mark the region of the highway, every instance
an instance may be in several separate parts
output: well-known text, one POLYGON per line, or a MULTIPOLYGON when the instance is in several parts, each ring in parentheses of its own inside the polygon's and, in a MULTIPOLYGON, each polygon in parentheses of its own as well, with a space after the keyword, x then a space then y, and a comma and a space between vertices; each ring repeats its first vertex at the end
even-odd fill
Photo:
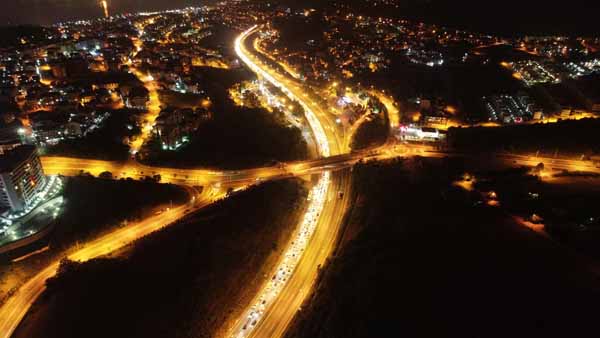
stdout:
POLYGON ((544 163, 544 170, 547 171, 553 170, 554 171, 561 171, 565 170, 571 172, 600 173, 600 167, 591 161, 586 161, 577 159, 561 158, 541 157, 533 155, 529 156, 525 155, 509 154, 504 154, 500 153, 495 155, 496 158, 503 161, 510 166, 528 166, 532 167, 536 166, 540 163, 544 163))
MULTIPOLYGON (((348 143, 346 139, 344 130, 335 123, 335 117, 328 113, 320 106, 315 101, 311 94, 289 74, 285 75, 269 67, 258 57, 249 52, 247 48, 255 45, 246 41, 258 32, 258 26, 254 26, 239 36, 236 40, 234 45, 237 56, 241 59, 243 63, 260 77, 279 89, 291 100, 300 104, 303 108, 305 112, 305 116, 311 128, 317 144, 317 148, 321 151, 320 155, 325 157, 338 154, 346 153, 350 151, 348 143)), ((256 50, 254 54, 260 54, 256 50)))
POLYGON ((299 103, 304 109, 306 118, 311 128, 321 158, 303 163, 288 164, 283 166, 288 174, 315 173, 310 170, 323 171, 317 184, 311 189, 307 211, 279 260, 274 271, 265 280, 263 285, 252 301, 238 318, 233 318, 231 323, 225 323, 225 337, 243 338, 248 337, 281 337, 302 303, 311 291, 317 275, 319 266, 323 264, 332 252, 348 205, 351 186, 349 170, 332 173, 333 168, 340 169, 351 165, 362 157, 371 155, 367 152, 360 154, 344 154, 350 150, 344 136, 338 136, 338 129, 327 114, 307 97, 309 96, 287 76, 282 75, 265 66, 246 49, 247 44, 246 40, 257 31, 257 27, 253 27, 236 38, 235 49, 238 56, 245 64, 259 76, 278 88, 292 100, 299 103))
MULTIPOLYGON (((200 195, 192 196, 189 203, 171 209, 115 230, 98 238, 73 249, 65 256, 75 261, 85 261, 108 254, 165 227, 194 212, 212 203, 217 200, 225 197, 225 192, 211 189, 204 189, 200 195)), ((17 327, 33 303, 42 293, 45 289, 45 281, 56 274, 60 259, 57 260, 41 271, 23 285, 19 289, 0 309, 0 338, 9 338, 17 327)))
MULTIPOLYGON (((248 185, 261 181, 297 177, 319 173, 326 171, 338 171, 352 166, 361 160, 382 160, 401 157, 419 156, 430 158, 438 158, 469 155, 461 153, 436 151, 432 147, 420 145, 396 144, 389 143, 380 147, 333 156, 303 161, 284 163, 277 166, 238 170, 183 169, 146 166, 133 161, 125 162, 118 162, 66 157, 40 157, 46 173, 50 175, 77 176, 83 171, 96 176, 106 171, 111 172, 115 179, 125 178, 142 179, 148 176, 160 175, 162 183, 170 183, 191 186, 204 186, 214 184, 235 185, 248 185)), ((596 173, 600 172, 600 168, 590 161, 584 161, 576 159, 554 158, 522 155, 497 153, 492 156, 512 166, 535 166, 539 163, 544 163, 546 169, 563 170, 596 173)))
MULTIPOLYGON (((75 260, 85 260, 106 254, 163 227, 225 195, 225 187, 240 187, 255 183, 257 179, 270 180, 333 171, 337 172, 330 175, 330 181, 318 221, 311 233, 312 238, 308 242, 309 246, 302 250, 302 258, 294 264, 294 274, 286 277, 286 282, 272 299, 270 308, 263 313, 263 320, 257 322, 252 337, 270 337, 281 336, 296 311, 310 291, 317 271, 316 267, 324 262, 332 250, 350 195, 350 175, 346 169, 361 160, 379 160, 414 155, 439 158, 465 154, 437 152, 425 146, 387 145, 374 149, 305 161, 283 164, 279 166, 236 171, 218 171, 203 169, 181 169, 148 167, 132 161, 123 163, 97 160, 57 157, 41 157, 44 168, 47 174, 78 175, 82 170, 97 175, 107 170, 121 178, 128 177, 139 179, 149 175, 160 174, 165 182, 194 186, 202 184, 205 188, 193 207, 183 206, 117 230, 83 246, 68 257, 75 260), (216 186, 221 186, 221 191, 213 190, 216 186)), ((43 292, 46 279, 54 275, 59 262, 55 262, 39 273, 24 285, 19 290, 0 310, 0 338, 9 337, 36 298, 43 292)), ((539 163, 544 163, 545 170, 563 170, 600 173, 600 168, 591 162, 574 159, 554 158, 509 154, 493 154, 494 158, 510 166, 535 166, 539 163)), ((236 323, 240 329, 247 323, 240 320, 236 323)))
POLYGON ((336 243, 344 217, 351 202, 350 200, 351 174, 350 170, 344 170, 332 176, 332 181, 326 199, 325 205, 309 244, 295 270, 278 296, 272 303, 270 308, 266 310, 261 321, 257 323, 254 329, 250 334, 246 335, 238 330, 236 337, 282 337, 296 313, 312 291, 318 272, 318 268, 324 264, 335 248, 336 243), (343 194, 341 199, 339 193, 343 194))
MULTIPOLYGON (((283 75, 261 63, 247 48, 247 39, 257 32, 256 26, 238 36, 235 42, 235 50, 241 60, 262 78, 279 88, 291 99, 297 102, 304 108, 320 157, 311 160, 287 163, 271 167, 225 171, 205 169, 186 169, 151 167, 134 161, 116 162, 60 157, 41 157, 46 174, 72 176, 84 171, 96 176, 108 170, 116 179, 125 178, 142 179, 149 176, 161 175, 161 182, 192 186, 204 186, 203 193, 193 197, 191 202, 118 229, 73 249, 67 256, 70 260, 83 261, 111 253, 153 232, 161 229, 189 214, 219 199, 226 197, 226 188, 241 188, 261 181, 319 174, 319 180, 310 191, 307 210, 280 258, 273 273, 266 278, 262 287, 240 317, 226 323, 225 336, 239 338, 254 337, 275 338, 283 336, 289 324, 312 289, 318 273, 318 267, 324 263, 333 251, 343 219, 351 202, 351 174, 348 168, 362 160, 379 160, 414 155, 437 158, 463 155, 436 151, 426 146, 388 143, 382 147, 349 153, 350 134, 342 130, 322 108, 315 104, 291 75, 283 75)), ((58 259, 24 284, 0 309, 0 338, 9 338, 36 299, 44 290, 46 280, 55 275, 59 263, 58 259)), ((545 169, 577 171, 600 173, 600 169, 593 162, 570 159, 556 159, 510 154, 498 154, 496 158, 511 165, 534 166, 544 162, 545 169)), ((157 97, 151 94, 151 104, 156 106, 149 111, 151 117, 158 107, 157 97)), ((391 110, 391 123, 397 123, 397 110, 391 110)), ((383 103, 390 109, 392 102, 384 98, 383 103)), ((148 77, 146 83, 152 89, 152 79, 148 77)))
POLYGON ((310 160, 285 163, 276 166, 239 170, 186 169, 147 166, 134 161, 120 162, 97 160, 80 158, 41 156, 44 171, 49 175, 78 176, 82 171, 97 176, 104 172, 110 172, 115 179, 125 178, 142 179, 149 176, 161 175, 161 182, 193 186, 200 186, 217 183, 250 184, 258 180, 270 180, 308 175, 328 170, 337 170, 346 168, 361 160, 370 160, 406 156, 418 155, 426 157, 436 157, 447 156, 446 154, 434 152, 429 146, 386 145, 388 146, 310 160))

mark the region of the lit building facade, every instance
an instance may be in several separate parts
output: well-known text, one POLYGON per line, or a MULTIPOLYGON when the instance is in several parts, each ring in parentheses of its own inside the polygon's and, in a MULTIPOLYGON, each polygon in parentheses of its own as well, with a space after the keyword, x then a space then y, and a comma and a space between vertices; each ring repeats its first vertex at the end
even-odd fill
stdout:
POLYGON ((12 211, 20 211, 32 204, 37 194, 44 188, 46 181, 41 163, 35 147, 30 145, 22 145, 11 150, 0 156, 0 206, 9 208, 12 211))

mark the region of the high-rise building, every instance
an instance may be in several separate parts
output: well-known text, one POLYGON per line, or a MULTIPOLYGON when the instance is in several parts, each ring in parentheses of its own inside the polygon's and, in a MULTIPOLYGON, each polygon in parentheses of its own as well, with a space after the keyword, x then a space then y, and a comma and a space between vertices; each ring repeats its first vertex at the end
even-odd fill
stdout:
POLYGON ((25 209, 32 204, 38 192, 44 188, 46 182, 41 163, 37 153, 37 149, 31 145, 21 145, 0 155, 0 207, 10 208, 13 211, 19 211, 25 209))

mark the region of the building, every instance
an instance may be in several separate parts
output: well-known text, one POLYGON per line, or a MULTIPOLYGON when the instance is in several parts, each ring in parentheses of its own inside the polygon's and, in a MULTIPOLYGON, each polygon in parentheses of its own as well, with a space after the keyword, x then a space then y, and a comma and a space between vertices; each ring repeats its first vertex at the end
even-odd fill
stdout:
POLYGON ((165 150, 169 149, 173 150, 176 149, 188 140, 191 135, 197 130, 202 122, 211 119, 212 115, 209 111, 202 109, 176 109, 168 108, 160 112, 160 116, 156 119, 155 134, 160 140, 165 150))
POLYGON ((520 123, 527 120, 531 120, 534 114, 533 113, 536 109, 530 98, 525 95, 495 95, 488 97, 483 97, 483 105, 487 112, 490 121, 498 121, 504 123, 520 123))
POLYGON ((19 130, 23 131, 25 129, 19 128, 20 124, 16 126, 10 127, 0 128, 0 155, 1 155, 17 147, 23 143, 22 136, 19 132, 19 130))
POLYGON ((37 150, 34 146, 28 145, 22 145, 7 152, 0 156, 0 207, 8 208, 12 211, 19 211, 24 209, 32 204, 37 194, 42 190, 45 185, 46 181, 40 160, 37 154, 37 150))
POLYGON ((15 148, 16 148, 21 145, 21 140, 19 139, 8 139, 6 140, 0 140, 0 155, 4 154, 15 148))
POLYGON ((140 110, 146 109, 147 104, 150 99, 148 90, 144 87, 138 86, 140 87, 134 87, 129 90, 127 95, 124 101, 126 106, 129 108, 138 109, 142 109, 140 110))
POLYGON ((442 141, 446 138, 446 134, 441 132, 437 129, 428 127, 423 127, 418 125, 412 124, 399 126, 399 133, 395 136, 399 139, 403 141, 431 142, 437 142, 442 141))

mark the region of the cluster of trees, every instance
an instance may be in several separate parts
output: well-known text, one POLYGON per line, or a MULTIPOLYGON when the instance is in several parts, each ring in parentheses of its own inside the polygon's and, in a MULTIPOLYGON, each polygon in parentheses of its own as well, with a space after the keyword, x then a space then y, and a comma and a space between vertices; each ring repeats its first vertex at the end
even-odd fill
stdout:
POLYGON ((307 192, 299 179, 266 183, 235 195, 178 223, 138 241, 131 246, 126 258, 96 259, 85 263, 63 262, 56 277, 47 282, 48 288, 14 337, 114 337, 210 337, 226 322, 227 316, 240 305, 249 302, 264 279, 266 262, 275 263, 280 251, 288 241, 303 209, 307 192))
POLYGON ((307 145, 299 129, 291 128, 281 124, 275 116, 261 109, 239 108, 232 111, 217 113, 213 119, 202 124, 191 138, 190 144, 177 151, 162 151, 160 143, 156 140, 149 144, 150 149, 149 156, 145 161, 155 165, 180 166, 203 166, 233 169, 256 167, 268 164, 274 161, 288 161, 305 159, 308 155, 307 145))
POLYGON ((0 45, 4 48, 15 48, 23 45, 21 39, 25 39, 29 43, 39 43, 47 40, 47 36, 51 33, 54 34, 53 29, 46 27, 31 25, 21 25, 17 26, 4 26, 0 27, 0 45))
POLYGON ((140 134, 140 130, 136 122, 138 112, 124 109, 111 112, 109 117, 103 123, 100 128, 79 139, 70 139, 64 140, 55 146, 47 148, 47 154, 52 155, 76 157, 123 161, 128 159, 130 149, 126 141, 140 134))
MULTIPOLYGON (((157 184, 151 181, 143 182, 131 180, 125 180, 115 181, 103 179, 97 179, 87 176, 68 178, 63 195, 66 201, 64 210, 56 221, 55 230, 51 238, 51 247, 68 247, 73 243, 89 237, 110 226, 114 226, 124 221, 136 220, 148 215, 156 206, 164 204, 179 204, 185 202, 187 198, 186 192, 177 186, 166 184, 157 184)), ((104 173, 103 178, 113 177, 111 173, 104 173)))
MULTIPOLYGON (((494 191, 497 195, 503 208, 512 214, 518 215, 533 222, 544 224, 544 229, 555 239, 588 255, 595 257, 600 257, 600 214, 597 210, 597 206, 600 201, 600 195, 594 185, 588 185, 588 177, 581 175, 574 175, 570 184, 545 183, 536 176, 531 176, 528 168, 519 169, 479 174, 475 189, 482 191, 494 191)), ((543 169, 543 165, 539 165, 533 171, 537 172, 543 169)), ((590 179, 596 180, 597 176, 590 179)))
POLYGON ((351 149, 356 150, 363 149, 384 144, 387 140, 389 136, 389 117, 386 109, 378 100, 371 98, 370 104, 370 109, 376 109, 380 113, 371 115, 372 119, 366 121, 359 126, 352 138, 351 145, 351 149))
POLYGON ((204 166, 234 169, 254 167, 268 164, 274 161, 289 161, 305 159, 308 155, 308 148, 300 130, 286 126, 279 114, 270 113, 264 109, 241 107, 236 106, 229 97, 228 88, 240 81, 250 79, 253 75, 243 70, 203 69, 195 69, 195 73, 202 81, 205 91, 211 99, 213 116, 211 120, 204 122, 192 136, 189 144, 177 151, 163 151, 160 143, 157 139, 149 143, 144 153, 150 154, 143 161, 155 165, 180 166, 188 167, 204 166))
POLYGON ((450 146, 457 150, 464 151, 479 151, 483 152, 496 151, 535 152, 539 151, 546 154, 565 153, 573 154, 596 153, 600 151, 600 142, 596 136, 600 126, 600 120, 592 119, 586 119, 577 121, 570 120, 551 124, 517 125, 498 128, 486 128, 482 127, 470 128, 450 128, 448 135, 450 146))

